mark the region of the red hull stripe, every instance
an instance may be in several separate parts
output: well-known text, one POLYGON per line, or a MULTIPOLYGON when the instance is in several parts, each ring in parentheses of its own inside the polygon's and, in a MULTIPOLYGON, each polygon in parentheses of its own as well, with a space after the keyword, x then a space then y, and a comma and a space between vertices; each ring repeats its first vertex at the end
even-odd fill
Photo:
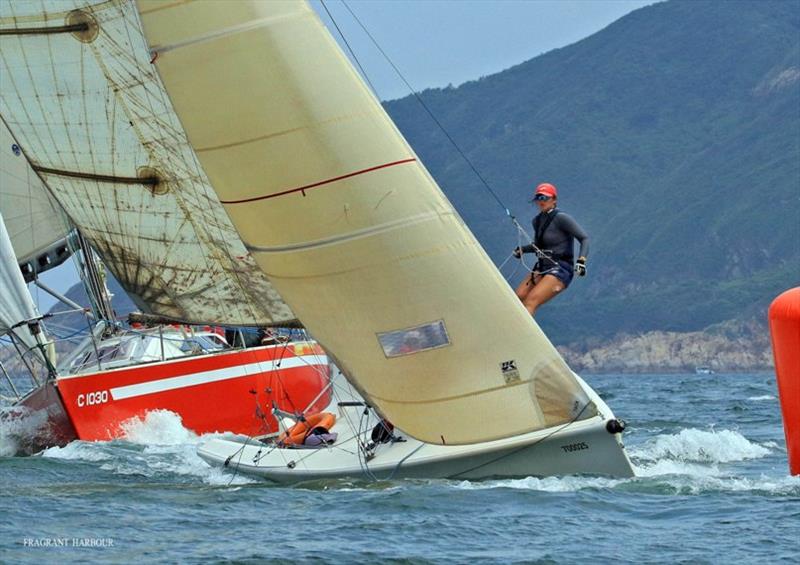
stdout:
POLYGON ((268 199, 285 195, 297 192, 301 192, 338 181, 381 169, 407 163, 415 162, 417 158, 409 158, 368 168, 303 186, 268 195, 261 196, 238 200, 220 200, 224 204, 239 204, 268 199))
POLYGON ((195 373, 178 377, 166 378, 113 388, 109 389, 113 400, 119 400, 163 392, 197 385, 250 376, 257 374, 278 371, 282 369, 287 369, 327 364, 324 356, 307 355, 296 357, 289 357, 279 361, 275 360, 266 362, 253 363, 195 373))

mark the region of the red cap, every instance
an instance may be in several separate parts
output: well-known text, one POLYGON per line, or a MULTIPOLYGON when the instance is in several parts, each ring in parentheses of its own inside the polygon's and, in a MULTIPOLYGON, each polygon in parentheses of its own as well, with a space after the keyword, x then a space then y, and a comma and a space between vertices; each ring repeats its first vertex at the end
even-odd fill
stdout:
POLYGON ((555 186, 549 183, 542 183, 537 186, 534 194, 534 198, 538 195, 544 195, 553 198, 558 198, 557 190, 555 186))

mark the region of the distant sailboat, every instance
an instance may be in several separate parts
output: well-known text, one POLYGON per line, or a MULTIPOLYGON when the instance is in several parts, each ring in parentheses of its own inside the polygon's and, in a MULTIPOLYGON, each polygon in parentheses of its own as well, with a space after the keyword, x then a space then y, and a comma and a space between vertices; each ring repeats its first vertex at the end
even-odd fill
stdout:
POLYGON ((426 444, 446 445, 471 444, 476 453, 489 442, 541 433, 528 460, 560 451, 542 438, 581 429, 589 456, 574 455, 584 449, 565 449, 546 472, 604 472, 605 467, 590 454, 616 458, 615 474, 631 474, 630 465, 619 441, 619 429, 605 426, 613 417, 570 370, 527 312, 310 7, 304 2, 186 2, 171 4, 142 0, 137 5, 154 63, 205 173, 259 267, 305 325, 335 359, 364 400, 408 434, 426 444), (599 450, 596 432, 608 440, 599 450), (583 464, 567 464, 569 453, 583 464))

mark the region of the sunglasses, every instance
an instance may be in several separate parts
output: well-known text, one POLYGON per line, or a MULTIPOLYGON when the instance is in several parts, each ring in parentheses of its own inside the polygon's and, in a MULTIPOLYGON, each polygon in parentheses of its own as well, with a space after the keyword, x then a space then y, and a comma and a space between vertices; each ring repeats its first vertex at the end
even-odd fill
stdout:
POLYGON ((533 199, 533 201, 548 201, 552 199, 552 197, 545 195, 541 194, 537 194, 533 199))

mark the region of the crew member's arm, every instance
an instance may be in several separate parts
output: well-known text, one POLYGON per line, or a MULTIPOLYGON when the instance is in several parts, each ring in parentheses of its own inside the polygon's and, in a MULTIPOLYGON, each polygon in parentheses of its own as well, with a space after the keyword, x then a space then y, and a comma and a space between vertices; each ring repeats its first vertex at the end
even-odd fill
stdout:
POLYGON ((530 253, 534 252, 534 246, 531 244, 527 245, 520 247, 519 246, 514 249, 512 253, 515 257, 520 258, 522 254, 526 253, 530 253))

